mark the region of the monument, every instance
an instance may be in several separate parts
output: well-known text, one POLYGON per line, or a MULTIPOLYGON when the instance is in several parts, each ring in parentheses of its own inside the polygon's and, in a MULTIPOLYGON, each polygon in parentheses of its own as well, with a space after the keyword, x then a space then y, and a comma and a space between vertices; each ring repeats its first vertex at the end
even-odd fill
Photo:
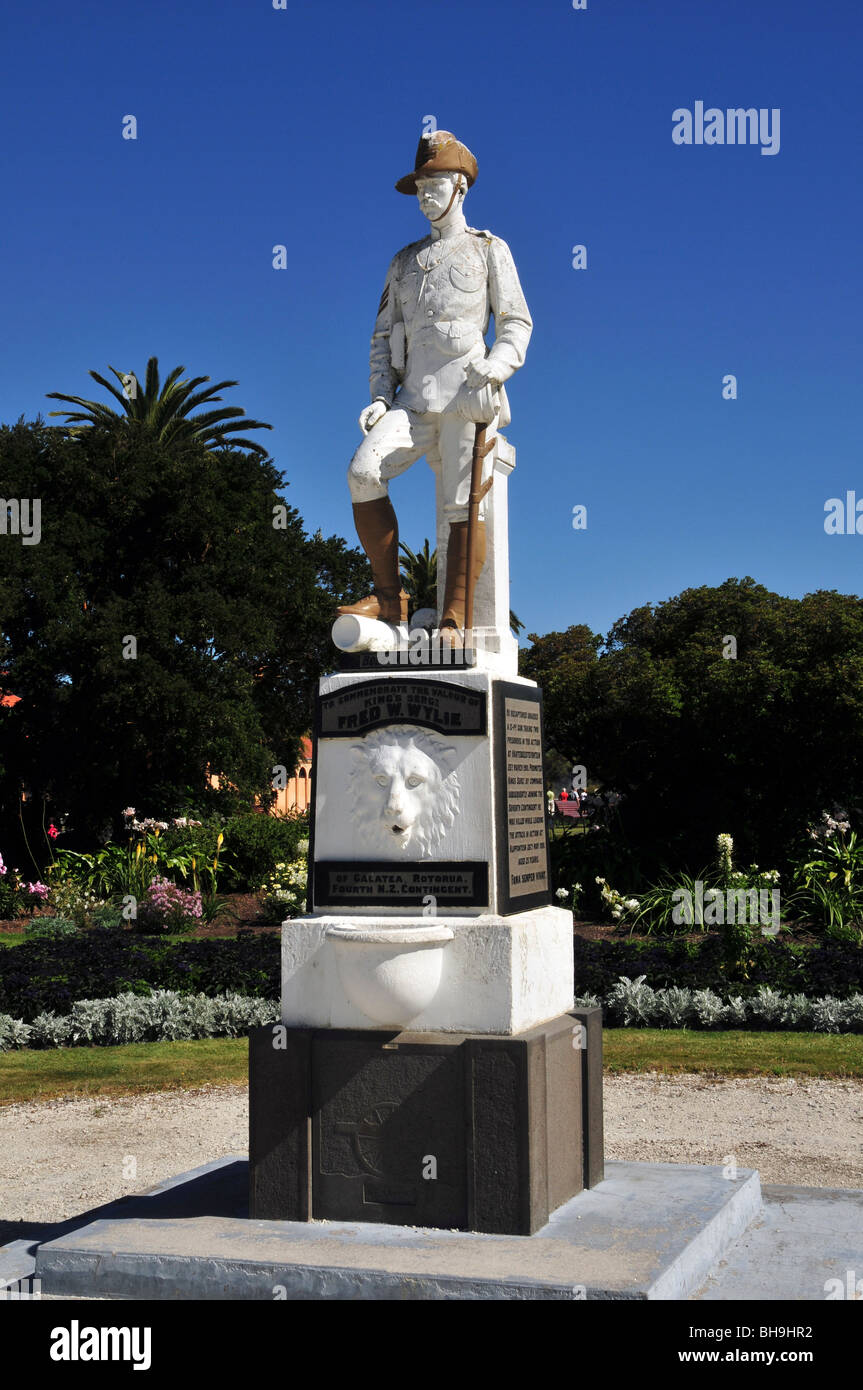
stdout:
POLYGON ((572 916, 551 900, 545 808, 541 691, 517 673, 517 646, 509 627, 507 489, 516 456, 499 429, 511 419, 504 384, 523 364, 533 326, 511 253, 500 238, 468 226, 461 207, 478 174, 475 156, 447 131, 421 138, 413 170, 395 185, 399 192, 416 195, 430 234, 395 254, 387 273, 371 344, 371 402, 358 418, 363 437, 347 473, 357 531, 371 565, 374 589, 361 602, 341 608, 332 629, 341 669, 321 680, 316 703, 308 914, 282 926, 282 1027, 253 1033, 250 1052, 250 1215, 278 1219, 334 1218, 526 1235, 544 1225, 553 1209, 602 1178, 600 1011, 573 1011, 572 916), (424 455, 436 475, 439 609, 408 628, 407 596, 399 586, 398 527, 388 483, 424 455))
POLYGON ((504 383, 523 365, 532 325, 510 249, 499 237, 467 226, 462 203, 477 175, 477 159, 446 130, 422 137, 413 170, 395 184, 400 193, 416 193, 430 233, 392 257, 371 340, 371 403, 359 416, 363 438, 348 469, 354 520, 375 581, 370 596, 340 609, 333 628, 340 669, 320 682, 315 713, 308 914, 282 926, 282 1028, 254 1033, 250 1058, 250 1216, 280 1219, 334 1218, 529 1235, 575 1193, 603 1178, 599 1011, 573 1012, 573 918, 550 898, 542 753, 542 694, 533 682, 517 676, 517 643, 510 634, 507 490, 515 453, 499 429, 511 419, 504 383), (411 631, 399 574, 399 532, 388 483, 423 455, 435 472, 440 582, 437 609, 411 631))
MULTIPOLYGON (((18 1241, 5 1277, 39 1278, 46 1294, 159 1299, 679 1299, 694 1296, 762 1210, 758 1173, 741 1168, 603 1161, 601 1009, 574 1009, 572 915, 552 904, 545 821, 541 691, 518 674, 516 645, 509 631, 507 489, 516 454, 499 429, 510 417, 503 384, 523 361, 532 325, 509 250, 495 236, 468 228, 460 208, 478 169, 470 151, 444 131, 421 141, 414 169, 396 187, 417 194, 431 233, 393 258, 372 337, 372 403, 361 415, 363 438, 349 472, 358 532, 372 564, 373 591, 334 619, 337 670, 320 681, 316 698, 308 913, 282 927, 281 1023, 250 1031, 248 1206, 245 1155, 235 1154, 173 1179, 132 1202, 126 1197, 53 1241, 18 1241), (425 453, 436 474, 439 553, 445 553, 436 612, 409 617, 398 582, 396 522, 387 483, 425 453), (484 341, 493 314, 495 341, 484 341)), ((776 1267, 758 1258, 758 1290, 776 1280, 776 1267)))

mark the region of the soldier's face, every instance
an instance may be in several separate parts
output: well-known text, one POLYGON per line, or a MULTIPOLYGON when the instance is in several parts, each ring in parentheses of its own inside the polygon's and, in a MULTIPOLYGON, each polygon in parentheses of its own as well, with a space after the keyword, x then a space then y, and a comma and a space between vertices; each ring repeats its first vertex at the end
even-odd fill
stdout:
MULTIPOLYGON (((419 177, 416 181, 419 206, 424 215, 431 221, 443 215, 452 197, 453 188, 459 174, 444 173, 436 176, 419 177)), ((457 207, 458 200, 452 206, 457 207)))

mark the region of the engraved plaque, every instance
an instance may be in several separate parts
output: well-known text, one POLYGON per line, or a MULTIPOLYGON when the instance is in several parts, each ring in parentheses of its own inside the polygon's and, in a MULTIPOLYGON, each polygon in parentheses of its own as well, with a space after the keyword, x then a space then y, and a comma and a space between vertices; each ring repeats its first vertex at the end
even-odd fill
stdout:
POLYGON ((387 676, 381 679, 359 682, 343 689, 320 697, 317 706, 318 738, 339 738, 361 736, 374 729, 393 724, 410 724, 429 728, 441 733, 463 735, 483 735, 486 731, 486 697, 484 692, 445 682, 387 676))
POLYGON ((317 861, 314 866, 314 902, 316 907, 368 906, 378 904, 388 906, 423 906, 425 898, 430 895, 442 906, 484 906, 488 904, 488 865, 481 861, 400 863, 396 861, 317 861))
POLYGON ((525 687, 501 683, 496 686, 497 712, 496 732, 499 810, 499 886, 501 909, 504 913, 516 912, 547 904, 550 900, 550 882, 543 763, 541 692, 525 687))

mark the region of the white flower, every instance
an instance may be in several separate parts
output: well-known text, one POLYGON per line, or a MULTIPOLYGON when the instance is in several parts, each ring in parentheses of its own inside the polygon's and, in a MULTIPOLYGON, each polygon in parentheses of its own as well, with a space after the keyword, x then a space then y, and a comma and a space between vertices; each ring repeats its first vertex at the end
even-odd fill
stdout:
POLYGON ((634 910, 638 908, 639 904, 639 900, 636 898, 629 898, 625 904, 627 909, 634 910))
POLYGON ((569 895, 569 891, 564 888, 559 888, 556 892, 555 896, 561 900, 566 900, 569 895))
POLYGON ((127 807, 122 813, 125 818, 129 818, 135 815, 135 807, 127 807))

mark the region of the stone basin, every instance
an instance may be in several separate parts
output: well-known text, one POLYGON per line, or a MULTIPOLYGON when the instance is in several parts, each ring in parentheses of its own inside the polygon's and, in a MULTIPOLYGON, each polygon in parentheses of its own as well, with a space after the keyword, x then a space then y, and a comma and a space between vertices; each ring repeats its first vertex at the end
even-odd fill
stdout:
POLYGON ((452 929, 442 924, 425 922, 416 926, 391 926, 378 922, 373 925, 333 925, 326 930, 326 940, 332 944, 342 985, 349 1000, 369 1018, 385 1026, 404 1027, 427 1008, 436 995, 441 982, 445 946, 455 938, 452 929))

